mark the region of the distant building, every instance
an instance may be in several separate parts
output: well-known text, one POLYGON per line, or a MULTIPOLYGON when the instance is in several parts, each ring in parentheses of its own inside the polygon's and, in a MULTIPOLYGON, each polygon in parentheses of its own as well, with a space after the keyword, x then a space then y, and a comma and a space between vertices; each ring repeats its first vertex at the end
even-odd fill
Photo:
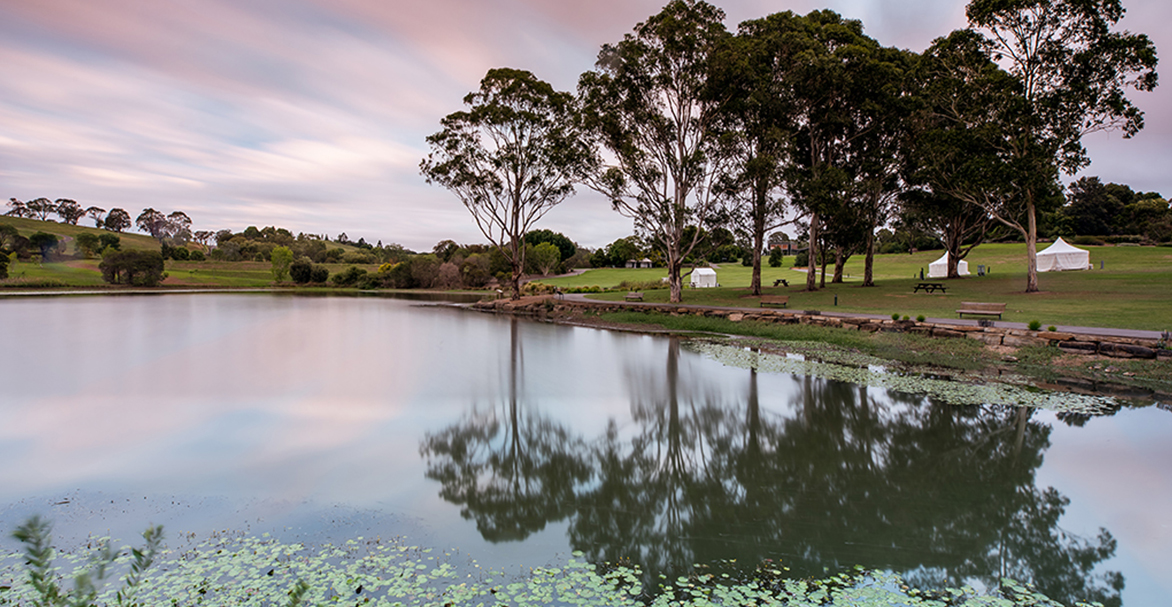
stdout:
POLYGON ((771 250, 780 249, 783 255, 792 255, 804 250, 804 247, 800 248, 796 242, 788 242, 775 243, 768 246, 771 250))
POLYGON ((652 268, 653 266, 651 260, 647 258, 644 258, 640 260, 631 259, 626 261, 626 268, 652 268))

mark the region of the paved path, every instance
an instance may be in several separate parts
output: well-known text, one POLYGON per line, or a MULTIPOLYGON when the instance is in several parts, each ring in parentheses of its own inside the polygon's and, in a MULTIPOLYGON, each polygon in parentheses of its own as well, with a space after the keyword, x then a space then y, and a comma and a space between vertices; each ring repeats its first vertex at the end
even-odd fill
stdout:
MULTIPOLYGON (((1161 339, 1162 333, 1158 331, 1056 325, 1057 331, 1091 335, 1146 339, 1161 339)), ((564 299, 570 301, 592 303, 618 304, 632 307, 669 305, 664 303, 643 302, 607 301, 588 299, 584 294, 565 294, 564 299)), ((669 304, 675 307, 699 310, 718 310, 752 312, 759 309, 731 306, 708 306, 683 303, 685 304, 669 304)), ((891 319, 890 315, 820 311, 823 316, 842 318, 864 318, 878 320, 891 319)), ((979 321, 975 319, 929 318, 924 320, 931 323, 964 326, 978 326, 979 321)), ((1027 323, 993 320, 993 327, 1020 329, 1024 330, 1028 328, 1027 323)))

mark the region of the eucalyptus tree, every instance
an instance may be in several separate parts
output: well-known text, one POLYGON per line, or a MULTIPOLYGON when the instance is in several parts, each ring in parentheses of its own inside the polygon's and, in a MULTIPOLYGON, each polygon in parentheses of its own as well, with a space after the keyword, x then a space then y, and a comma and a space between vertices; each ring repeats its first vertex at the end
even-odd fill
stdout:
MULTIPOLYGON (((972 0, 965 10, 971 26, 983 34, 984 48, 1019 81, 1028 116, 1022 134, 1038 152, 1028 151, 1025 164, 1032 164, 1028 156, 1045 153, 1057 168, 1070 175, 1091 162, 1081 140, 1086 133, 1119 129, 1129 138, 1143 128, 1143 112, 1127 99, 1127 89, 1150 91, 1157 86, 1157 53, 1148 36, 1111 30, 1125 13, 1121 0, 972 0)), ((986 208, 1001 222, 1023 234, 1027 243, 1027 292, 1037 292, 1036 242, 1038 197, 1045 196, 1044 188, 1022 188, 1024 219, 1007 217, 997 204, 986 208)))
POLYGON ((730 35, 723 24, 724 14, 719 8, 698 0, 673 0, 659 13, 639 24, 617 44, 602 46, 595 69, 580 76, 579 92, 584 108, 584 122, 611 157, 609 165, 601 165, 586 184, 607 196, 616 211, 634 220, 637 232, 661 244, 667 267, 671 302, 682 301, 682 269, 684 260, 698 244, 700 230, 686 233, 689 226, 701 226, 716 204, 713 182, 718 173, 710 148, 720 103, 705 94, 712 54, 719 43, 730 35))
POLYGON ((520 298, 520 281, 525 265, 524 234, 548 211, 574 193, 573 184, 584 178, 595 162, 595 156, 576 126, 573 95, 557 90, 528 71, 506 68, 491 69, 482 80, 479 89, 463 98, 469 109, 450 114, 441 120, 443 130, 427 138, 432 152, 421 162, 420 169, 427 182, 441 185, 452 191, 468 209, 482 234, 505 255, 512 268, 512 299, 520 298))
POLYGON ((959 263, 975 248, 984 242, 994 220, 982 207, 968 203, 956 197, 937 193, 924 189, 917 189, 907 192, 902 198, 902 218, 906 224, 914 225, 941 240, 948 254, 947 262, 947 278, 959 278, 959 263))
POLYGON ((78 220, 85 215, 86 211, 75 201, 71 199, 56 199, 54 212, 66 223, 76 225, 78 220))
POLYGON ((28 207, 28 203, 11 197, 10 200, 7 204, 10 208, 5 214, 6 216, 31 218, 33 216, 31 211, 28 207))
POLYGON ((56 212, 56 205, 47 198, 42 197, 26 202, 26 207, 31 214, 27 214, 26 217, 37 219, 44 221, 48 220, 48 216, 56 212))
POLYGON ((112 208, 103 221, 103 227, 108 230, 116 232, 122 232, 133 225, 128 212, 120 208, 112 208))
POLYGON ((1057 168, 1050 150, 1031 133, 1033 114, 1020 82, 992 61, 980 36, 971 30, 959 30, 935 41, 921 57, 915 76, 920 104, 914 133, 905 147, 905 177, 919 192, 908 197, 910 213, 944 240, 950 252, 950 267, 964 255, 959 243, 972 238, 988 227, 981 217, 990 217, 1020 232, 1034 250, 1033 210, 1039 204, 1057 204, 1057 168), (970 210, 959 207, 955 201, 975 208, 970 210))
POLYGON ((723 40, 714 56, 707 94, 710 98, 723 102, 713 126, 716 136, 713 148, 724 166, 716 185, 734 224, 748 234, 752 249, 751 294, 761 295, 761 259, 767 233, 791 222, 786 219, 787 202, 784 189, 784 170, 792 148, 789 102, 776 76, 775 55, 769 51, 767 41, 742 24, 740 34, 723 40))
POLYGON ((881 72, 885 58, 877 42, 863 34, 861 21, 845 19, 833 11, 821 10, 802 16, 786 11, 741 24, 741 33, 762 40, 779 94, 785 96, 788 116, 786 123, 793 132, 791 162, 785 169, 785 184, 794 204, 805 213, 810 246, 807 290, 817 289, 815 267, 820 256, 821 230, 827 218, 848 201, 854 181, 853 169, 850 165, 853 143, 883 123, 876 119, 871 104, 883 102, 874 97, 883 90, 876 87, 877 71, 881 72))
POLYGON ((90 206, 84 210, 84 214, 89 216, 95 223, 95 227, 99 228, 103 227, 103 217, 106 213, 106 210, 97 206, 90 206))
MULTIPOLYGON (((876 49, 866 69, 856 71, 857 81, 869 94, 859 96, 856 121, 859 126, 859 135, 850 142, 850 164, 854 181, 851 190, 851 207, 862 232, 863 241, 853 245, 865 252, 863 286, 874 286, 873 271, 876 230, 890 219, 899 197, 908 187, 900 175, 903 164, 900 150, 912 128, 912 116, 916 104, 912 76, 917 58, 914 53, 894 48, 881 47, 876 49)), ((835 282, 841 282, 844 248, 840 246, 836 251, 835 282)))

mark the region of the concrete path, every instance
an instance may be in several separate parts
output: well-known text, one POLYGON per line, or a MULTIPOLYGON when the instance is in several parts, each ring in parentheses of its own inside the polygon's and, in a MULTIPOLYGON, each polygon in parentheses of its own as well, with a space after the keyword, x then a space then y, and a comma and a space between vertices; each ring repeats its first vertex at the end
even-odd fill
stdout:
MULTIPOLYGON (((1158 331, 1055 325, 1058 331, 1092 335, 1144 339, 1161 339, 1162 333, 1158 331)), ((568 301, 591 303, 619 304, 634 307, 668 305, 663 303, 647 302, 604 301, 588 299, 584 294, 566 294, 562 297, 568 301)), ((855 313, 843 313, 821 310, 820 315, 841 318, 864 318, 878 320, 891 319, 890 315, 855 313)), ((730 306, 708 306, 682 303, 684 304, 669 304, 675 307, 699 310, 755 311, 759 309, 730 306)), ((979 321, 975 319, 937 318, 928 317, 924 321, 936 324, 967 326, 978 326, 979 321)), ((992 320, 993 326, 998 327, 1024 330, 1029 328, 1026 323, 992 320)))

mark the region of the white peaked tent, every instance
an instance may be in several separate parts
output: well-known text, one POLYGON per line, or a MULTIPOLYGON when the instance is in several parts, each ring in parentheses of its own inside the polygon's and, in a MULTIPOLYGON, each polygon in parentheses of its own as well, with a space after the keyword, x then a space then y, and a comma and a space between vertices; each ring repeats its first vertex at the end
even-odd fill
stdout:
MULTIPOLYGON (((944 278, 948 276, 948 263, 949 255, 947 250, 943 256, 929 265, 928 278, 944 278)), ((967 260, 960 260, 958 264, 958 275, 968 275, 969 273, 967 260)))
POLYGON ((694 288, 718 287, 716 272, 710 268, 698 268, 692 271, 690 282, 690 286, 694 288))
POLYGON ((1089 252, 1072 246, 1059 237, 1053 244, 1044 250, 1037 253, 1037 270, 1040 272, 1090 269, 1089 252))

